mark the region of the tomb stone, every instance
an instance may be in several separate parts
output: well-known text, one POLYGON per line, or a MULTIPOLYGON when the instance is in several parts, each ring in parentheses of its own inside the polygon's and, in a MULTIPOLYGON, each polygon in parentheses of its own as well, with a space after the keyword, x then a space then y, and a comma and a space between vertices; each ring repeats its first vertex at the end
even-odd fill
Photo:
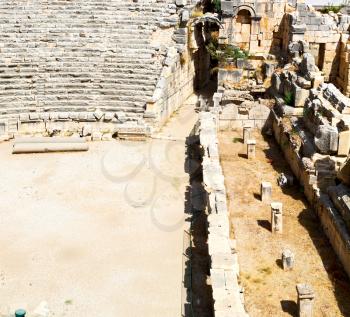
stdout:
POLYGON ((248 140, 251 139, 252 139, 252 132, 253 128, 250 126, 244 126, 243 129, 243 138, 244 144, 247 144, 248 140))
POLYGON ((304 284, 297 284, 296 289, 297 289, 298 297, 298 316, 301 317, 312 317, 313 315, 313 306, 315 295, 313 290, 310 285, 304 284))
POLYGON ((247 158, 250 159, 254 159, 256 156, 256 141, 254 140, 248 140, 247 143, 247 158))
POLYGON ((272 186, 270 182, 262 182, 261 185, 261 201, 265 203, 269 203, 271 202, 272 190, 272 186))
POLYGON ((284 249, 282 253, 282 264, 283 268, 285 271, 290 270, 292 270, 294 266, 294 255, 291 250, 287 249, 284 249))
POLYGON ((283 231, 283 227, 282 210, 283 206, 282 203, 278 202, 272 202, 271 205, 271 229, 272 233, 282 233, 283 231))

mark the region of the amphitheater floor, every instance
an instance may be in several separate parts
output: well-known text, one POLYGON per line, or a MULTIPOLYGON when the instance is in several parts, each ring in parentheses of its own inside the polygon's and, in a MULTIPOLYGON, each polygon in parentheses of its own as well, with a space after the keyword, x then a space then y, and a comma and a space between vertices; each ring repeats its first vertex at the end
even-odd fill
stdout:
POLYGON ((245 290, 245 304, 251 317, 290 316, 297 316, 297 304, 296 283, 307 283, 313 286, 316 295, 314 316, 322 317, 350 316, 350 283, 322 229, 319 220, 305 199, 301 189, 298 185, 282 190, 276 184, 278 173, 291 173, 278 146, 272 138, 263 138, 261 134, 255 133, 257 143, 256 160, 247 160, 245 155, 246 149, 241 139, 241 132, 231 131, 219 133, 220 155, 225 177, 226 186, 228 191, 230 216, 234 228, 233 234, 237 241, 238 252, 241 274, 241 281, 245 290), (260 201, 260 187, 261 181, 270 181, 273 187, 272 199, 283 203, 283 235, 272 235, 270 229, 270 206, 260 201), (295 253, 295 267, 293 271, 284 272, 281 267, 281 253, 284 248, 289 248, 295 253))
MULTIPOLYGON (((92 316, 96 317, 117 316, 179 316, 181 309, 181 294, 183 231, 185 225, 184 200, 188 176, 185 172, 185 143, 181 141, 151 140, 147 142, 109 142, 91 143, 90 151, 85 153, 44 154, 11 156, 11 143, 0 144, 0 173, 2 180, 0 187, 1 202, 0 209, 0 316, 21 307, 31 312, 43 301, 47 301, 51 316, 92 316)), ((179 118, 168 124, 182 126, 180 138, 188 134, 196 119, 192 105, 180 111, 179 118)))

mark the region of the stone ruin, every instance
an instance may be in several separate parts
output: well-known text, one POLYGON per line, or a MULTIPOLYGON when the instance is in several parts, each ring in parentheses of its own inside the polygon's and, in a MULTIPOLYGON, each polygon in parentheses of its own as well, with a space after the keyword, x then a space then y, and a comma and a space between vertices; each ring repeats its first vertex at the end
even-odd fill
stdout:
MULTIPOLYGON (((295 176, 303 187, 305 195, 315 210, 329 239, 345 270, 350 277, 350 100, 350 17, 345 9, 340 13, 322 13, 302 0, 221 0, 219 10, 198 13, 198 8, 205 8, 209 1, 171 0, 98 1, 50 2, 27 1, 18 5, 14 1, 4 0, 0 4, 0 141, 6 141, 17 136, 66 136, 85 137, 89 140, 108 140, 112 137, 142 139, 158 131, 194 90, 207 84, 210 77, 211 59, 206 49, 212 31, 218 32, 218 49, 230 46, 249 52, 247 57, 228 58, 223 65, 218 65, 217 89, 210 103, 201 108, 198 132, 203 152, 203 182, 207 193, 208 233, 208 245, 211 262, 210 272, 215 316, 246 316, 239 278, 238 256, 233 241, 230 237, 225 185, 218 152, 217 130, 246 129, 247 157, 255 159, 255 141, 248 136, 251 129, 259 129, 276 138, 295 176)), ((311 316, 314 293, 309 285, 297 285, 301 316, 311 316)), ((282 234, 282 206, 272 202, 272 217, 275 231, 282 234)))
MULTIPOLYGON (((350 18, 345 8, 339 13, 322 13, 301 0, 293 1, 253 1, 227 0, 221 2, 219 38, 219 46, 224 47, 231 46, 249 51, 249 57, 239 57, 234 61, 228 60, 218 67, 218 88, 213 97, 213 103, 209 109, 219 130, 243 129, 244 143, 248 143, 247 154, 249 158, 249 146, 255 142, 247 140, 252 129, 258 129, 269 135, 273 135, 279 144, 296 178, 303 187, 305 195, 319 217, 324 231, 328 237, 346 272, 350 276, 350 129, 349 53, 350 18)), ((311 316, 314 294, 310 285, 297 285, 300 316, 311 316)), ((272 203, 272 231, 282 233, 282 213, 276 203, 272 203)), ((291 270, 295 256, 288 250, 291 255, 283 255, 284 267, 291 270)), ((216 316, 223 316, 218 309, 216 316)))
POLYGON ((189 17, 189 12, 181 1, 163 0, 122 1, 116 0, 99 2, 78 0, 71 2, 62 1, 45 3, 34 1, 29 1, 19 4, 13 1, 2 1, 0 5, 1 44, 0 61, 0 138, 5 139, 15 135, 42 136, 95 136, 94 140, 111 139, 113 135, 122 138, 142 138, 164 123, 169 117, 193 91, 194 66, 189 62, 180 62, 181 55, 184 61, 187 57, 186 38, 186 27, 189 17))

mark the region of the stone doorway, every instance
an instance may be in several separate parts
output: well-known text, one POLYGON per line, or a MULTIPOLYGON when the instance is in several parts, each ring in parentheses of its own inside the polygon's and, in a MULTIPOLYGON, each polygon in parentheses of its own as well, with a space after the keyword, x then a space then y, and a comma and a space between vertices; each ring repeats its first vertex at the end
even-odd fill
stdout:
POLYGON ((237 31, 239 35, 237 37, 237 42, 242 49, 249 50, 250 45, 251 27, 252 22, 251 24, 252 19, 251 14, 247 9, 243 9, 238 12, 236 19, 236 25, 237 31))

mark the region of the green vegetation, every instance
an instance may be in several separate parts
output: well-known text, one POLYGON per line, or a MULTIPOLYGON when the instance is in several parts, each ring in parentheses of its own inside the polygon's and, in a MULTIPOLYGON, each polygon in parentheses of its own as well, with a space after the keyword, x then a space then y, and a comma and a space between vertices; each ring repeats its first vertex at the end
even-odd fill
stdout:
POLYGON ((285 92, 284 100, 285 104, 289 106, 292 106, 294 103, 294 96, 292 92, 287 92, 286 94, 285 92))
POLYGON ((212 38, 211 42, 206 46, 206 48, 212 59, 218 61, 220 65, 225 65, 229 61, 227 60, 232 59, 232 61, 236 61, 238 59, 247 59, 249 55, 249 53, 231 45, 227 45, 219 46, 217 38, 212 38))
POLYGON ((232 139, 232 142, 235 143, 240 143, 241 141, 241 139, 236 137, 232 139))
POLYGON ((216 13, 217 11, 218 13, 221 12, 221 0, 212 0, 212 3, 214 7, 216 13))
POLYGON ((347 1, 344 1, 343 4, 339 5, 336 5, 330 2, 328 5, 321 9, 320 12, 326 14, 331 13, 329 12, 339 13, 342 8, 346 5, 347 1))

